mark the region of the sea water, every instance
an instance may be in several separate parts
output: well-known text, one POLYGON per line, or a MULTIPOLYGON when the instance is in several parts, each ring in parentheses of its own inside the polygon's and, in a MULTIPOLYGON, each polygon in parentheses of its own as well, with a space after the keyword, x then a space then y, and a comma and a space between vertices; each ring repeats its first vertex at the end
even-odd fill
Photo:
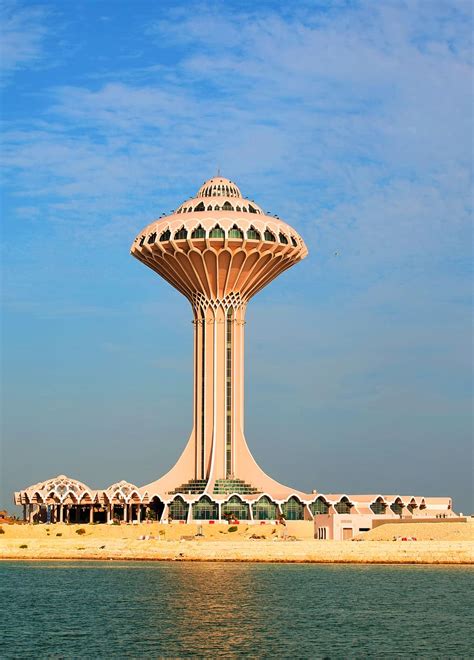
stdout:
POLYGON ((2 607, 0 658, 315 658, 416 657, 435 658, 472 657, 470 610, 474 571, 467 567, 287 564, 153 562, 4 562, 0 564, 2 607))

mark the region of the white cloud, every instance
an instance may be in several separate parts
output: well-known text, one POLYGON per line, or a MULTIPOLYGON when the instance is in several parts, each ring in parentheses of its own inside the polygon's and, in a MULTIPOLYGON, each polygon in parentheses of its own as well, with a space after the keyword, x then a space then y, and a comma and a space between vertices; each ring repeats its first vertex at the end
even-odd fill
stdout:
POLYGON ((23 3, 6 1, 1 4, 0 11, 0 68, 3 76, 8 76, 16 70, 32 66, 40 60, 44 54, 43 47, 45 38, 48 32, 46 21, 48 14, 47 8, 39 6, 34 7, 25 5, 23 3))

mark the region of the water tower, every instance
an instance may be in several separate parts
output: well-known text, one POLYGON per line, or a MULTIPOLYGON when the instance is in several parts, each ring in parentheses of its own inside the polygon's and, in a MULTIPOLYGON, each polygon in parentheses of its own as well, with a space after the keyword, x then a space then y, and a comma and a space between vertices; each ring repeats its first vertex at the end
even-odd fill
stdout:
POLYGON ((231 180, 218 176, 205 182, 195 197, 186 201, 172 214, 154 221, 141 231, 132 245, 131 254, 157 273, 186 297, 193 308, 194 340, 194 371, 193 430, 184 451, 175 465, 168 473, 145 488, 166 495, 177 493, 220 495, 231 493, 252 495, 262 492, 281 498, 295 491, 274 481, 257 465, 248 448, 244 434, 244 334, 246 306, 251 298, 284 271, 307 256, 307 249, 301 237, 293 228, 278 218, 267 215, 257 204, 242 197, 240 190, 231 180))

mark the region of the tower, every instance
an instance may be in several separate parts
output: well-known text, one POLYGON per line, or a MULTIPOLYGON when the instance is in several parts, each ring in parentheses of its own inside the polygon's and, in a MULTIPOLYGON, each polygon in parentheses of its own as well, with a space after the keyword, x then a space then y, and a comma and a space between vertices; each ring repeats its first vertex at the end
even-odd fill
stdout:
POLYGON ((294 229, 278 218, 266 215, 258 205, 243 197, 238 187, 228 179, 218 176, 205 182, 195 197, 186 201, 173 213, 151 223, 136 238, 131 249, 131 254, 160 275, 188 299, 193 309, 194 339, 194 364, 193 429, 185 449, 175 465, 168 473, 146 488, 165 496, 175 493, 222 495, 233 492, 250 495, 263 492, 282 497, 295 491, 273 480, 257 465, 248 448, 244 434, 244 332, 246 307, 249 300, 275 278, 307 255, 307 249, 302 239, 294 229))

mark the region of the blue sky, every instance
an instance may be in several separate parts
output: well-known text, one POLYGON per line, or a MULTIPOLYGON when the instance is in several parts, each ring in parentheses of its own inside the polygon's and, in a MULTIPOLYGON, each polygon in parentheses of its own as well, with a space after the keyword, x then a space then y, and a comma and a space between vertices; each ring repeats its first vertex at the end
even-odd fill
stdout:
POLYGON ((264 208, 291 223, 306 239, 310 256, 263 291, 249 304, 246 343, 246 436, 256 458, 269 474, 298 488, 332 492, 377 492, 454 496, 456 510, 471 510, 472 482, 470 300, 472 153, 472 3, 462 1, 356 2, 181 2, 109 1, 45 2, 2 2, 3 237, 3 380, 2 505, 10 506, 11 491, 62 472, 100 488, 124 477, 140 486, 158 477, 174 462, 188 438, 192 423, 192 316, 186 300, 127 253, 141 227, 191 196, 218 168, 264 208))

